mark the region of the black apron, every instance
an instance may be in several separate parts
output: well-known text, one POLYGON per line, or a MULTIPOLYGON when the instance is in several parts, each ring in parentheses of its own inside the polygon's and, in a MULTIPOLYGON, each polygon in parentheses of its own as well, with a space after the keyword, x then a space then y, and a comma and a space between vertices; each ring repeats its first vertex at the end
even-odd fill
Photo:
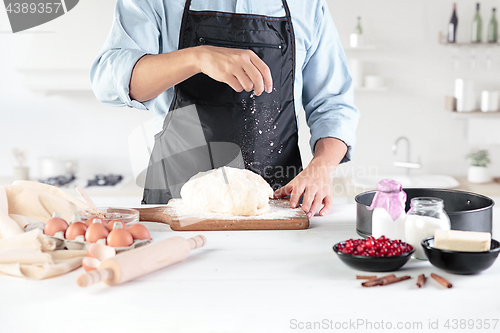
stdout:
POLYGON ((236 92, 226 83, 219 82, 202 73, 197 74, 177 85, 170 109, 165 119, 163 130, 156 135, 147 173, 143 201, 148 204, 163 204, 173 197, 179 197, 182 185, 197 173, 226 165, 248 169, 259 174, 275 189, 284 186, 302 170, 301 158, 298 146, 298 131, 293 94, 295 75, 295 44, 291 16, 286 0, 282 1, 286 16, 278 17, 208 11, 190 11, 191 0, 186 0, 180 33, 179 49, 203 45, 252 50, 267 64, 271 71, 274 91, 257 96, 252 92, 236 92))

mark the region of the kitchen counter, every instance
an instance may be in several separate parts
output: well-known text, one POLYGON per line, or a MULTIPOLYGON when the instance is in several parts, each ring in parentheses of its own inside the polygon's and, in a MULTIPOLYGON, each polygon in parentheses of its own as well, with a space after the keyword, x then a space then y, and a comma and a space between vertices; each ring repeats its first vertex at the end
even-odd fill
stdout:
MULTIPOLYGON (((500 178, 495 178, 493 182, 482 184, 478 184, 470 183, 467 179, 467 177, 453 177, 459 182, 459 186, 453 189, 464 191, 472 192, 480 194, 491 197, 500 197, 500 178)), ((333 192, 334 196, 338 197, 345 196, 349 197, 353 197, 360 193, 371 190, 375 190, 375 188, 364 188, 356 187, 349 178, 339 177, 335 177, 333 184, 333 192)))
MULTIPOLYGON (((96 285, 83 289, 76 286, 75 279, 84 272, 82 268, 60 277, 42 281, 28 281, 6 276, 0 276, 0 326, 2 332, 55 332, 62 329, 74 332, 276 332, 314 331, 306 328, 318 321, 324 331, 359 332, 376 330, 382 332, 387 330, 388 326, 408 328, 400 331, 433 332, 453 331, 454 320, 475 320, 462 325, 474 324, 476 328, 463 331, 500 332, 500 310, 500 260, 487 270, 477 275, 467 276, 448 274, 432 266, 427 262, 413 259, 395 275, 411 275, 412 279, 383 287, 363 288, 354 275, 373 273, 357 271, 344 265, 332 251, 332 244, 350 238, 359 238, 355 231, 355 204, 335 204, 330 214, 324 217, 312 217, 310 229, 295 231, 174 232, 165 225, 146 222, 155 241, 175 236, 191 237, 200 233, 207 237, 207 246, 194 250, 185 261, 119 286, 96 285), (428 277, 432 271, 453 282, 453 289, 445 289, 430 277, 422 290, 415 285, 417 275, 425 273, 428 277), (491 326, 489 330, 484 330, 486 318, 491 326), (429 324, 438 325, 439 329, 429 329, 429 324), (444 326, 449 319, 449 330, 444 326), (481 322, 483 329, 477 329, 481 322)), ((494 209, 494 238, 499 238, 500 220, 499 208, 494 209)), ((119 203, 121 198, 115 198, 115 203, 119 203)))

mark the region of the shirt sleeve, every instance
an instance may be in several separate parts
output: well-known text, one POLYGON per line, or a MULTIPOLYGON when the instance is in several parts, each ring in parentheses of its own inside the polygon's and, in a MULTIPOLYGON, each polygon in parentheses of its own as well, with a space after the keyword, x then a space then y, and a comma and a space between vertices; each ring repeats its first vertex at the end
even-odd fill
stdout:
POLYGON ((90 73, 91 85, 98 100, 107 105, 116 106, 125 106, 148 110, 148 104, 153 102, 153 100, 142 103, 131 99, 129 95, 129 87, 132 70, 138 60, 146 54, 158 54, 160 33, 157 14, 153 7, 155 1, 129 0, 118 0, 115 9, 114 18, 111 31, 105 43, 98 56, 92 65, 90 73))
POLYGON ((310 146, 313 153, 316 142, 321 138, 330 137, 341 139, 349 148, 341 163, 350 161, 356 141, 355 131, 359 120, 359 112, 354 103, 354 96, 352 84, 352 78, 349 72, 345 55, 337 31, 325 2, 321 1, 315 20, 316 24, 314 40, 307 51, 303 73, 304 80, 303 89, 303 104, 307 122, 311 132, 310 146))

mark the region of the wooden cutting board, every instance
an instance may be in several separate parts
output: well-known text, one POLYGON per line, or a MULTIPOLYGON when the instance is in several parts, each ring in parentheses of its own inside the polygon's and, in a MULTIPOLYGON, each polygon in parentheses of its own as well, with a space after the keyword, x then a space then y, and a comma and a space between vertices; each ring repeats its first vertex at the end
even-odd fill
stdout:
POLYGON ((180 208, 179 203, 181 199, 172 199, 168 205, 164 206, 148 208, 136 208, 140 213, 139 217, 140 221, 144 221, 157 222, 169 224, 172 230, 177 231, 205 231, 228 230, 288 230, 307 229, 309 226, 309 221, 304 211, 300 208, 294 209, 290 208, 288 199, 280 199, 270 200, 270 212, 257 216, 247 217, 213 213, 201 213, 192 211, 185 208, 180 208))

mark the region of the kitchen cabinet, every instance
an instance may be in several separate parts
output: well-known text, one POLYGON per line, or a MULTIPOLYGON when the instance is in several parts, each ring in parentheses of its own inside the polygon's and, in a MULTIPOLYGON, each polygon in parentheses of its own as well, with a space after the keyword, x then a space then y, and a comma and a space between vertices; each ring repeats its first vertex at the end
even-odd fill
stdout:
POLYGON ((91 65, 105 41, 112 23, 115 0, 88 0, 81 1, 68 13, 54 20, 29 30, 25 34, 27 52, 19 60, 16 66, 17 70, 24 75, 24 85, 31 90, 44 92, 59 91, 91 91, 89 75, 91 65))

